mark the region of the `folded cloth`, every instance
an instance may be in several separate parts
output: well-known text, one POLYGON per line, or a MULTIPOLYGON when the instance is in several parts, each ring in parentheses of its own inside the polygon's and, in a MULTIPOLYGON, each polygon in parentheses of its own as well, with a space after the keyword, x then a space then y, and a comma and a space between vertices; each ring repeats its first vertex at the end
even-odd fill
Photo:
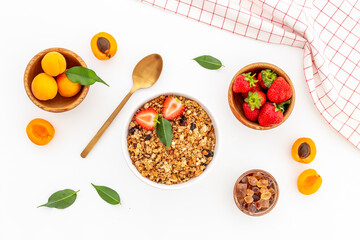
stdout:
POLYGON ((267 42, 287 45, 304 49, 304 72, 307 85, 315 105, 321 114, 331 126, 360 150, 360 14, 360 2, 353 0, 315 0, 311 1, 307 0, 288 1, 282 0, 149 0, 139 0, 158 7, 236 34, 267 42))

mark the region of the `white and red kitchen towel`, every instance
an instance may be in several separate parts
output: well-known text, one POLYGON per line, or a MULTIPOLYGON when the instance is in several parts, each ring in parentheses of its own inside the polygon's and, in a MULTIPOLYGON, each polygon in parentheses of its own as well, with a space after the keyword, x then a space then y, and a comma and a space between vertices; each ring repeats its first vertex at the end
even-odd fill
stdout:
POLYGON ((236 34, 271 43, 283 44, 304 49, 304 74, 311 95, 315 105, 327 122, 360 150, 360 12, 360 1, 354 0, 287 0, 189 0, 139 0, 186 17, 236 34))

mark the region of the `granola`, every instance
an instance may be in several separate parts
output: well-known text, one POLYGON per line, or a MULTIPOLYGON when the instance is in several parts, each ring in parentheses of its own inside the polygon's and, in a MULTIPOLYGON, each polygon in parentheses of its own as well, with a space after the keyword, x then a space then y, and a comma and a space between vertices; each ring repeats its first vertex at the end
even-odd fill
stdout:
MULTIPOLYGON (((135 120, 135 114, 129 125, 129 130, 127 138, 128 148, 132 162, 142 176, 147 178, 154 182, 171 185, 185 182, 197 176, 201 175, 213 158, 215 145, 215 131, 210 118, 204 109, 196 102, 196 101, 179 96, 177 97, 185 104, 185 110, 182 115, 177 118, 170 121, 173 128, 173 140, 169 149, 165 151, 166 146, 162 144, 156 134, 156 130, 149 131, 141 128, 135 120)), ((136 113, 144 109, 153 108, 159 113, 161 113, 164 100, 167 96, 162 95, 144 104, 136 113)))

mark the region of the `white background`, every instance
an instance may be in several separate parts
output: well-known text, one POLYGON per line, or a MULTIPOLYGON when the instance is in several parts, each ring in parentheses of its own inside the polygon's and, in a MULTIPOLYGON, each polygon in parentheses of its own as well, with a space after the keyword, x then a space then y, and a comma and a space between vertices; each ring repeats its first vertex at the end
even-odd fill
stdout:
POLYGON ((133 0, 101 1, 0 1, 0 63, 1 77, 0 98, 1 102, 0 135, 0 240, 85 239, 290 239, 342 239, 346 236, 356 236, 360 211, 358 205, 360 195, 358 170, 360 166, 360 152, 327 124, 313 104, 304 79, 302 65, 302 50, 288 47, 263 43, 237 36, 179 16, 173 15, 133 0), (182 92, 200 99, 214 113, 220 132, 220 144, 215 167, 206 179, 185 189, 172 191, 159 190, 145 184, 132 173, 125 162, 121 146, 121 135, 126 129, 125 122, 138 105, 148 97, 155 94, 170 91, 182 92), (235 119, 230 110, 227 100, 228 86, 234 74, 243 66, 258 61, 271 62, 286 71, 294 83, 297 97, 293 113, 283 125, 271 131, 257 131, 247 128, 235 119), (59 114, 46 112, 38 108, 28 99, 23 86, 23 73, 28 62, 37 52, 50 47, 65 47, 77 53, 112 87, 96 84, 92 86, 85 100, 74 110, 59 114), (277 206, 267 215, 258 218, 246 216, 235 207, 232 194, 234 182, 243 172, 254 168, 260 168, 272 173, 277 180, 280 188, 280 196, 277 206), (132 84, 131 75, 133 67, 142 57, 155 52, 161 54, 164 60, 164 70, 156 86, 135 93, 86 159, 80 158, 80 153, 94 134, 130 89, 132 84), (109 32, 116 38, 119 50, 113 59, 103 62, 96 59, 90 50, 90 38, 100 31, 109 32), (57 130, 54 139, 46 146, 36 146, 27 138, 25 130, 27 123, 34 118, 43 118, 49 120, 57 130), (306 165, 292 161, 290 150, 293 142, 300 137, 311 137, 317 145, 318 153, 313 163, 306 165), (323 178, 323 184, 316 194, 306 197, 298 192, 296 182, 298 175, 307 168, 315 168, 323 178), (80 189, 76 202, 69 208, 62 210, 35 207, 44 203, 53 192, 65 188, 80 189), (112 187, 120 193, 122 206, 112 206, 100 199, 90 183, 112 187), (216 71, 205 70, 190 59, 205 54, 210 54, 220 59, 226 67, 216 71))

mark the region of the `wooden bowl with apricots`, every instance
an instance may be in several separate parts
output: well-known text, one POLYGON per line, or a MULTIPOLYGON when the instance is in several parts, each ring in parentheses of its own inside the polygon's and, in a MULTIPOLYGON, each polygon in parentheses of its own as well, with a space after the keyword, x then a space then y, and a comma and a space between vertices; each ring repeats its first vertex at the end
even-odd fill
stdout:
POLYGON ((247 65, 238 71, 233 78, 228 89, 228 100, 231 110, 236 118, 243 124, 248 127, 258 130, 266 130, 274 128, 280 125, 288 119, 295 105, 295 90, 292 82, 287 74, 280 68, 272 64, 259 62, 247 65))
POLYGON ((65 75, 65 70, 75 66, 87 67, 84 61, 75 53, 67 49, 61 48, 49 48, 38 53, 31 59, 26 68, 24 75, 24 85, 27 95, 34 104, 45 111, 58 113, 68 111, 79 105, 85 98, 89 90, 89 86, 83 86, 77 83, 70 82, 65 75))

